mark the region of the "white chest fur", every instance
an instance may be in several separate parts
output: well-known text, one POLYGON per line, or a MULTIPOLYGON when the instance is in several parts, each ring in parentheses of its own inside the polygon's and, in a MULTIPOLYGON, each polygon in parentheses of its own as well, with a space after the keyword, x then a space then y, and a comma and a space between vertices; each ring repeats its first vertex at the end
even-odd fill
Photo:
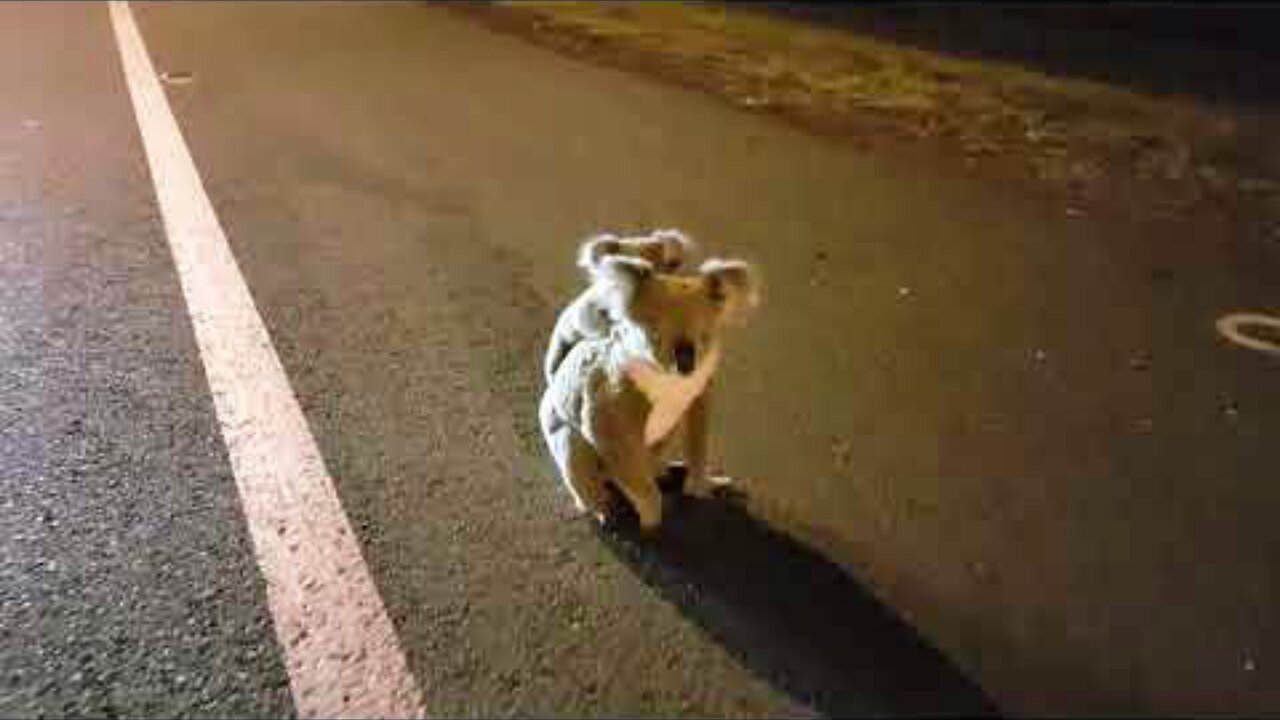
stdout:
POLYGON ((652 445, 666 438, 688 409, 694 400, 704 391, 718 364, 720 354, 717 346, 704 358, 694 373, 687 375, 664 372, 648 363, 638 362, 628 367, 628 375, 651 403, 651 408, 645 424, 644 437, 646 445, 652 445))

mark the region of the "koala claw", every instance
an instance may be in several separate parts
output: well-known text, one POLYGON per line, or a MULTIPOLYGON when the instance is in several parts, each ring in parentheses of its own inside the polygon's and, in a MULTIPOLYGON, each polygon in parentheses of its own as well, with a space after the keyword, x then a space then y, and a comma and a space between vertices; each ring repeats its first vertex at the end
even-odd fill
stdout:
POLYGON ((625 531, 626 527, 625 517, 618 513, 602 512, 591 513, 591 516, 597 528, 603 533, 613 535, 625 531))
POLYGON ((730 478, 722 476, 710 477, 710 496, 716 499, 729 502, 744 502, 746 498, 746 493, 744 489, 730 478))

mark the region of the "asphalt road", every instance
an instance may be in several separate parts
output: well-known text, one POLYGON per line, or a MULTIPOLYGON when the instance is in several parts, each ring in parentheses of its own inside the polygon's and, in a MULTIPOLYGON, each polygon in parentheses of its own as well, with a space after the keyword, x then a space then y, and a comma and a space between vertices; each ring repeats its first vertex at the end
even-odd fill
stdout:
MULTIPOLYGON (((1212 326, 1223 313, 1275 308, 1275 264, 1206 224, 1068 211, 1028 190, 943 167, 927 157, 880 153, 810 136, 654 81, 557 57, 423 4, 183 4, 134 7, 157 69, 192 73, 192 83, 169 86, 170 102, 357 534, 432 715, 797 716, 998 708, 1011 712, 1261 713, 1280 709, 1280 585, 1275 440, 1280 421, 1276 360, 1223 342, 1212 326), (535 428, 540 356, 557 310, 579 286, 571 251, 589 231, 684 227, 711 250, 757 261, 767 281, 765 308, 733 341, 722 369, 714 454, 747 493, 745 505, 698 499, 681 509, 656 547, 600 535, 573 514, 535 428)), ((104 5, 0 4, 0 446, 0 715, 276 716, 294 713, 251 547, 158 215, 104 5)))

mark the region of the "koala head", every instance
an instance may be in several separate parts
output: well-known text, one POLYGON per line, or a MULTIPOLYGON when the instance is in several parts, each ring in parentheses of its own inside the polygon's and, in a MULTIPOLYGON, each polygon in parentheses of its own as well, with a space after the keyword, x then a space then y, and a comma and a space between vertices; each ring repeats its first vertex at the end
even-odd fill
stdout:
POLYGON ((678 271, 692 252, 694 244, 686 235, 677 230, 658 230, 647 236, 623 238, 612 234, 601 234, 588 239, 579 247, 578 266, 589 273, 594 273, 605 257, 620 256, 644 259, 660 272, 671 273, 678 271))
POLYGON ((612 313, 619 320, 614 326, 614 332, 630 357, 651 363, 662 371, 690 375, 719 344, 723 328, 728 324, 739 323, 758 302, 758 281, 753 266, 740 260, 710 259, 703 263, 695 274, 679 275, 660 273, 646 259, 609 255, 602 260, 597 275, 612 313))

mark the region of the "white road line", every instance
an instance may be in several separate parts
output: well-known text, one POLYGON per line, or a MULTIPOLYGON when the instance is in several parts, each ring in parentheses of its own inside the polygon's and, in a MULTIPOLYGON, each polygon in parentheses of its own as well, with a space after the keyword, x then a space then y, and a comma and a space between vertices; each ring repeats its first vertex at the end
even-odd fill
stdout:
POLYGON ((285 659, 296 709, 300 717, 423 717, 423 702, 323 461, 223 232, 163 91, 127 2, 110 2, 110 14, 156 194, 258 560, 267 584, 268 601, 285 659))

